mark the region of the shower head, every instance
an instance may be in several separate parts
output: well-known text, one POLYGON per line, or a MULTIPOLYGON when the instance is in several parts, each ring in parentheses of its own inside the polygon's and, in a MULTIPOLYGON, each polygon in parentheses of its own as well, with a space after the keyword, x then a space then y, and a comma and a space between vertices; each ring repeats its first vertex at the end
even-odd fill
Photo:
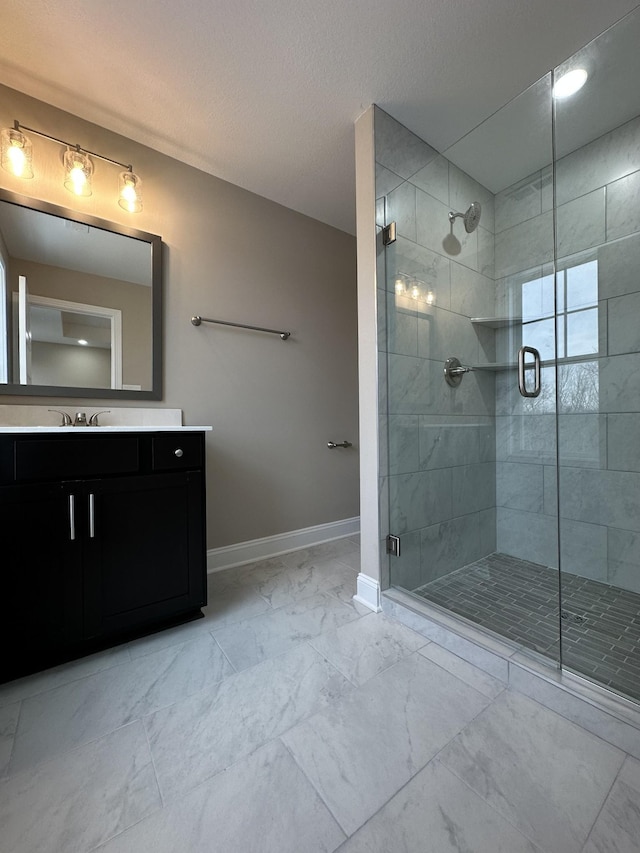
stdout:
POLYGON ((463 217, 464 226, 467 233, 472 233, 477 227, 479 223, 481 215, 481 206, 479 202, 473 201, 465 213, 454 213, 453 211, 449 212, 449 220, 452 225, 455 218, 459 217, 463 217))

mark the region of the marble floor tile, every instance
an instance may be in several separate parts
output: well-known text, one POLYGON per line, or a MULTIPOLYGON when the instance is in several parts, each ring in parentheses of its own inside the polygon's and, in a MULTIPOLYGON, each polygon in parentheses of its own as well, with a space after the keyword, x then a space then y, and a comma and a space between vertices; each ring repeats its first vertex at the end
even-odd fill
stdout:
POLYGON ((346 837, 281 742, 275 740, 162 810, 151 816, 99 848, 100 853, 209 853, 216 851, 299 853, 331 853, 346 837))
POLYGON ((283 735, 283 741, 347 834, 352 834, 453 737, 489 703, 487 699, 423 657, 413 654, 380 674, 305 722, 283 735))
POLYGON ((212 637, 206 634, 194 641, 171 647, 24 700, 9 769, 12 774, 54 755, 108 733, 153 711, 177 701, 217 682, 231 674, 234 670, 212 637))
POLYGON ((4 777, 7 773, 17 727, 21 703, 16 702, 9 705, 0 707, 0 778, 4 777))
POLYGON ((291 652, 230 677, 216 686, 159 711, 145 718, 145 724, 162 793, 166 802, 188 791, 320 710, 326 705, 353 688, 341 674, 308 645, 304 644, 291 652))
POLYGON ((359 551, 359 547, 347 537, 312 546, 282 555, 278 558, 286 565, 291 568, 300 568, 330 559, 337 558, 351 554, 356 551, 359 551))
POLYGON ((255 583, 254 589, 261 596, 274 608, 285 606, 318 593, 325 592, 342 585, 347 580, 352 580, 355 589, 356 573, 351 569, 336 559, 331 559, 298 568, 292 568, 255 583))
POLYGON ((132 660, 166 649, 172 646, 183 645, 208 635, 215 623, 204 619, 198 619, 150 634, 131 641, 126 645, 132 660))
POLYGON ((428 643, 428 640, 410 629, 386 617, 381 613, 370 613, 362 618, 310 640, 311 645, 355 685, 360 685, 397 662, 428 643))
POLYGON ((435 759, 422 770, 340 848, 340 853, 425 853, 531 853, 541 853, 538 848, 435 759))
POLYGON ((335 597, 323 593, 319 593, 277 610, 273 610, 238 623, 215 630, 214 635, 223 651, 237 670, 243 670, 269 658, 273 658, 290 650, 323 632, 329 631, 360 617, 354 609, 345 605, 335 597))
POLYGON ((545 850, 579 853, 598 814, 624 758, 624 753, 520 694, 506 690, 440 753, 440 760, 527 836, 545 850))
POLYGON ((239 622, 266 611, 270 609, 268 602, 253 590, 245 587, 232 588, 209 597, 207 606, 201 609, 205 618, 199 621, 212 630, 220 626, 239 622))
POLYGON ((348 568, 340 581, 327 589, 327 593, 336 597, 345 604, 356 611, 360 615, 365 615, 371 612, 370 608, 365 607, 353 599, 357 591, 357 572, 348 568))
POLYGON ((583 853, 637 853, 640 846, 640 761, 628 756, 593 828, 583 853))
POLYGON ((162 806, 143 726, 137 721, 89 744, 48 761, 32 771, 25 771, 0 783, 0 847, 4 853, 85 853, 136 823, 162 806))
POLYGON ((121 645, 110 649, 55 667, 0 685, 0 706, 31 696, 80 679, 97 672, 102 671, 129 661, 131 657, 126 646, 121 645))
POLYGON ((420 654, 437 664, 488 698, 493 699, 505 689, 506 684, 502 681, 454 654, 436 643, 430 643, 419 650, 420 654))
POLYGON ((336 558, 339 562, 343 563, 356 571, 360 571, 361 565, 360 550, 358 545, 356 550, 342 555, 336 558))

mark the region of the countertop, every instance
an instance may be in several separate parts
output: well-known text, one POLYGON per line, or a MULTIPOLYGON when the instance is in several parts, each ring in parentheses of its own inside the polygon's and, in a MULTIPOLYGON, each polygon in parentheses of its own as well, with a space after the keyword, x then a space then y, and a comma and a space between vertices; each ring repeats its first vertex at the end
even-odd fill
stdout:
POLYGON ((122 425, 118 426, 82 426, 76 427, 46 426, 0 426, 0 434, 32 434, 53 433, 57 434, 64 433, 84 434, 89 433, 121 433, 162 432, 192 432, 211 431, 213 426, 149 426, 122 425))

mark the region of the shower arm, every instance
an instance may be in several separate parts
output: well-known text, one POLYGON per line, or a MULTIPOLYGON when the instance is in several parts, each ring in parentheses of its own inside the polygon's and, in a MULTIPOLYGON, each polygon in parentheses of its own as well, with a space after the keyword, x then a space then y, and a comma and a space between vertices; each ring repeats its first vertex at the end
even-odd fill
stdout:
POLYGON ((470 372, 474 372, 474 368, 467 366, 462 365, 457 367, 450 367, 448 370, 448 375, 453 376, 460 376, 470 372))

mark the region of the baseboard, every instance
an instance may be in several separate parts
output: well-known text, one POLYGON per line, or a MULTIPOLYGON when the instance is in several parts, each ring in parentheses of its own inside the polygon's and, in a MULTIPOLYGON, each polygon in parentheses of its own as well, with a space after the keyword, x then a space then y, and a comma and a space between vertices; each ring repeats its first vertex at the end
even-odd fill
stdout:
POLYGON ((357 578, 357 592, 352 598, 375 612, 381 612, 380 599, 380 585, 376 580, 360 572, 357 578))
POLYGON ((358 534, 360 529, 360 517, 354 517, 280 534, 208 550, 207 555, 207 572, 211 573, 257 561, 279 556, 279 555, 311 546, 358 534))

